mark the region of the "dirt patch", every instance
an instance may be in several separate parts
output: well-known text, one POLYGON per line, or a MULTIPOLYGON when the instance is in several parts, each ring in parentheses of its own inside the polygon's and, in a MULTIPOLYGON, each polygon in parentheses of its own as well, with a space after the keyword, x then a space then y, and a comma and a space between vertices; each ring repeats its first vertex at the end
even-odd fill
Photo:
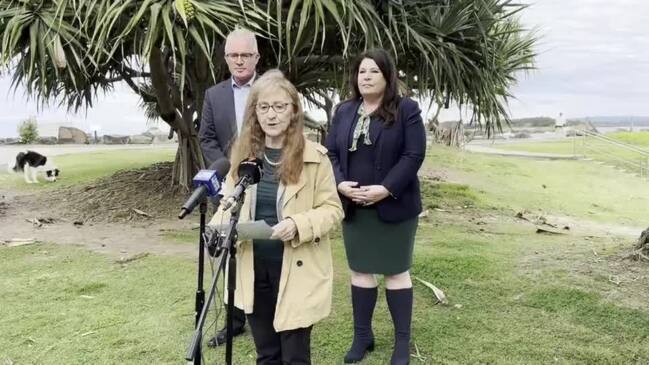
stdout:
POLYGON ((188 195, 179 188, 171 188, 171 163, 161 163, 137 170, 121 171, 86 186, 76 186, 39 194, 26 194, 10 191, 3 194, 0 204, 0 240, 25 239, 61 244, 82 245, 94 251, 105 253, 122 258, 144 253, 182 255, 190 257, 196 254, 196 245, 191 242, 184 244, 166 239, 164 235, 170 231, 189 231, 197 226, 198 214, 181 221, 176 218, 180 207, 188 195))
POLYGON ((111 222, 120 223, 133 221, 140 222, 158 218, 162 219, 175 217, 188 194, 184 189, 177 187, 172 187, 171 175, 172 169, 172 163, 166 162, 152 165, 148 167, 135 170, 121 171, 109 177, 102 178, 91 184, 83 186, 75 186, 55 191, 46 198, 46 203, 58 206, 64 216, 71 220, 86 223, 111 222))
POLYGON ((575 285, 585 291, 593 291, 599 293, 605 301, 625 307, 645 310, 649 308, 649 291, 645 290, 649 283, 649 265, 645 262, 630 260, 628 255, 636 240, 625 227, 583 221, 579 221, 580 226, 574 225, 575 221, 565 217, 564 222, 571 221, 573 227, 562 244, 539 245, 523 254, 519 260, 519 271, 542 287, 554 281, 554 276, 563 277, 568 276, 575 285), (606 230, 611 228, 615 233, 606 230))

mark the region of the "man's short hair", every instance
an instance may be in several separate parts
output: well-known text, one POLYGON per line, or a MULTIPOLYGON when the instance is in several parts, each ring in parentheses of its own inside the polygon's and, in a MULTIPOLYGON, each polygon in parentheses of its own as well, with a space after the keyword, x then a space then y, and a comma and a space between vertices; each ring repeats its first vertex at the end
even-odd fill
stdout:
POLYGON ((232 41, 234 39, 247 39, 251 44, 255 53, 258 53, 258 49, 256 37, 254 33, 244 28, 236 28, 226 36, 225 47, 227 49, 228 42, 232 41))

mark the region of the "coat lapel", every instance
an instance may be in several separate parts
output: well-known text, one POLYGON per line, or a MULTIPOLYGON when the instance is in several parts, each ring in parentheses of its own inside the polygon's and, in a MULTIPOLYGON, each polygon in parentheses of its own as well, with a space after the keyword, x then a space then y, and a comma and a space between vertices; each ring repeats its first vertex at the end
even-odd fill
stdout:
POLYGON ((355 118, 358 111, 359 106, 362 101, 360 99, 353 104, 353 105, 342 119, 348 122, 340 125, 342 129, 340 132, 343 138, 342 143, 342 148, 339 150, 340 154, 340 158, 341 162, 344 161, 343 166, 345 177, 348 173, 347 168, 347 163, 349 154, 350 142, 355 118))
POLYGON ((377 122, 370 123, 370 129, 369 131, 372 144, 376 144, 376 142, 383 131, 384 129, 384 123, 381 121, 375 121, 377 122))
POLYGON ((319 153, 310 143, 306 143, 305 146, 303 157, 304 166, 302 171, 296 184, 285 185, 280 183, 278 189, 278 207, 283 209, 293 198, 297 196, 298 192, 304 188, 307 182, 306 171, 308 164, 319 163, 320 159, 319 153))
POLYGON ((238 134, 237 129, 236 116, 235 111, 233 87, 232 89, 231 78, 228 82, 224 83, 222 93, 223 99, 218 101, 220 105, 224 111, 224 116, 227 118, 232 135, 235 136, 238 134))
POLYGON ((278 192, 278 196, 280 197, 281 205, 282 208, 286 207, 286 206, 291 199, 296 196, 299 191, 305 186, 306 182, 305 175, 303 171, 300 175, 299 179, 297 183, 286 186, 279 184, 281 185, 278 192))

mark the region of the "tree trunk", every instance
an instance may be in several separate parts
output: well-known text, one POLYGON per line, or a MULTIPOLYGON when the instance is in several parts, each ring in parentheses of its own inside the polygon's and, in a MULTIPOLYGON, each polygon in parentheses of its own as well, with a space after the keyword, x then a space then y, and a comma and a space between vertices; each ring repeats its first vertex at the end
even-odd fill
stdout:
POLYGON ((178 147, 172 172, 172 184, 182 186, 188 189, 191 187, 193 178, 196 173, 203 165, 203 159, 198 139, 196 135, 187 136, 180 133, 178 135, 178 147))
POLYGON ((324 99, 324 110, 326 114, 327 118, 326 124, 320 132, 320 144, 324 144, 331 126, 333 116, 333 112, 334 104, 332 97, 327 93, 323 93, 322 95, 324 99))
POLYGON ((648 228, 642 232, 640 237, 637 242, 635 247, 636 251, 635 252, 637 256, 641 258, 649 261, 649 228, 648 228))
POLYGON ((159 48, 153 47, 150 57, 151 79, 161 117, 178 135, 178 148, 172 171, 172 184, 181 186, 187 190, 191 189, 192 178, 199 169, 204 167, 204 163, 193 118, 195 109, 194 100, 188 96, 181 96, 168 73, 163 54, 159 48))

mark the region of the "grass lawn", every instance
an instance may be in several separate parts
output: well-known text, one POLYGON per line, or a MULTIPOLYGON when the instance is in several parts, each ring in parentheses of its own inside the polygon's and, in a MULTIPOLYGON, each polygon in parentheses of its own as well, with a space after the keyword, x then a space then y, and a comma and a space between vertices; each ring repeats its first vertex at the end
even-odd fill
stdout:
MULTIPOLYGON (((433 293, 423 285, 415 283, 415 312, 413 320, 413 352, 420 352, 410 363, 435 364, 608 364, 649 363, 649 309, 646 302, 634 301, 595 269, 592 251, 598 251, 600 261, 612 258, 630 243, 603 238, 564 235, 550 236, 535 234, 533 226, 518 223, 510 218, 517 209, 533 209, 614 223, 643 223, 649 186, 630 176, 621 176, 588 161, 541 161, 478 155, 438 147, 430 148, 426 168, 442 169, 464 184, 425 183, 424 194, 429 216, 420 220, 412 274, 433 283, 446 292, 451 305, 436 305, 433 293)), ((79 247, 39 244, 21 247, 0 247, 2 265, 0 311, 0 361, 6 363, 85 364, 181 364, 192 331, 196 265, 192 260, 152 255, 122 266, 109 257, 79 247)), ((347 267, 340 235, 336 231, 334 243, 334 302, 331 316, 314 327, 312 346, 313 364, 338 364, 351 341, 352 328, 347 267)), ((378 347, 362 364, 387 364, 391 353, 392 327, 382 289, 373 322, 378 347)), ((249 333, 235 342, 235 364, 254 364, 254 350, 249 333)), ((207 364, 223 359, 223 349, 207 350, 207 364)), ((166 238, 179 241, 190 237, 190 233, 174 232, 166 238)))
POLYGON ((649 131, 641 131, 639 132, 615 132, 607 134, 606 136, 626 143, 635 145, 642 148, 649 149, 649 131))
MULTIPOLYGON (((553 141, 542 141, 498 144, 493 147, 504 150, 523 151, 541 153, 572 154, 584 155, 583 142, 583 137, 576 137, 563 140, 553 141)), ((649 132, 615 132, 606 134, 605 136, 627 144, 633 145, 646 150, 649 152, 649 132)), ((621 151, 616 151, 605 144, 600 144, 590 138, 588 143, 593 144, 593 147, 599 149, 606 149, 609 153, 612 152, 623 157, 632 157, 636 154, 625 154, 621 151)))
POLYGON ((604 222, 642 226, 647 226, 647 208, 649 204, 649 185, 647 181, 607 166, 592 161, 572 160, 543 160, 495 156, 466 152, 460 152, 440 147, 431 147, 427 159, 429 165, 451 171, 454 176, 479 193, 485 207, 490 208, 498 208, 511 215, 520 210, 540 211, 548 214, 563 215, 604 222))
POLYGON ((133 169, 146 166, 156 162, 173 160, 175 156, 175 149, 163 147, 159 149, 140 149, 92 152, 83 154, 72 154, 55 156, 57 166, 62 170, 61 175, 56 183, 47 183, 42 175, 38 176, 40 184, 24 184, 23 174, 0 174, 0 186, 5 186, 10 189, 17 189, 27 191, 37 191, 45 189, 53 189, 61 187, 87 183, 101 177, 108 176, 119 170, 133 169))
MULTIPOLYGON (((617 167, 636 174, 640 174, 640 166, 642 166, 642 175, 646 180, 649 175, 649 157, 645 154, 619 147, 606 142, 591 138, 583 139, 583 137, 579 137, 570 139, 555 141, 548 141, 526 142, 506 144, 499 144, 494 147, 500 149, 514 151, 522 151, 540 153, 550 153, 581 156, 585 156, 591 159, 604 162, 608 165, 617 167)), ((644 150, 649 154, 649 132, 616 132, 605 135, 608 137, 632 145, 644 150)))

